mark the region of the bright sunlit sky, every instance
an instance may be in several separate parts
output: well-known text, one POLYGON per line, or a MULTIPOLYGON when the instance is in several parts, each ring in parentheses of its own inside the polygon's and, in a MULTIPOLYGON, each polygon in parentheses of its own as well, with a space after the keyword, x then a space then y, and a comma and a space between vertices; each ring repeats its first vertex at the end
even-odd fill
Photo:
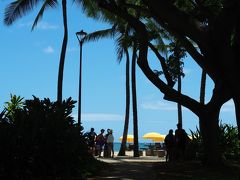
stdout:
MULTIPOLYGON (((33 12, 15 22, 12 26, 8 27, 3 24, 4 13, 4 8, 9 1, 5 0, 0 2, 0 77, 0 110, 4 108, 4 103, 10 99, 10 93, 18 95, 27 99, 31 99, 33 95, 41 98, 48 97, 54 101, 56 100, 58 67, 63 35, 61 6, 55 9, 47 9, 42 19, 34 31, 31 32, 31 26, 37 11, 33 12)), ((114 41, 110 39, 105 39, 97 42, 85 43, 83 47, 82 100, 82 122, 84 127, 84 131, 88 131, 92 126, 98 134, 101 128, 105 129, 109 128, 113 129, 116 140, 122 135, 123 129, 125 110, 125 59, 119 64, 117 61, 114 41)), ((163 100, 163 96, 159 90, 147 79, 137 66, 137 87, 138 109, 139 131, 139 141, 143 141, 142 137, 145 133, 154 131, 162 134, 166 134, 170 128, 175 129, 177 121, 177 104, 163 100)), ((68 1, 68 17, 69 39, 65 63, 63 89, 63 97, 65 99, 71 96, 74 100, 78 100, 79 56, 79 47, 75 32, 83 30, 89 33, 93 32, 97 30, 109 27, 107 24, 101 23, 85 17, 80 8, 68 1)), ((184 61, 185 65, 184 68, 185 76, 182 83, 183 93, 198 100, 199 95, 201 71, 191 58, 187 57, 184 61)), ((222 122, 236 125, 233 102, 229 101, 223 107, 221 111, 220 118, 222 122)), ((183 108, 183 127, 186 131, 195 130, 198 123, 198 118, 187 109, 183 108)), ((210 79, 207 80, 206 99, 208 101, 211 96, 213 86, 210 79)), ((155 56, 150 56, 150 65, 158 70, 158 64, 155 56)), ((132 112, 130 118, 129 134, 133 133, 132 112)), ((73 116, 77 119, 77 104, 73 111, 73 116)))

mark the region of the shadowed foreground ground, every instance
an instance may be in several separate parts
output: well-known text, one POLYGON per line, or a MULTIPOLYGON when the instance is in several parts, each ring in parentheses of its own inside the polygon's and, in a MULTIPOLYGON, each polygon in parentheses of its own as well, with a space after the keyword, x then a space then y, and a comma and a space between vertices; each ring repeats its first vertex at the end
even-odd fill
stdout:
POLYGON ((107 168, 102 171, 98 175, 94 177, 88 178, 88 180, 96 180, 100 179, 100 180, 104 179, 109 180, 107 179, 120 180, 191 180, 189 179, 196 180, 240 180, 240 168, 239 164, 232 165, 224 167, 217 167, 219 168, 213 167, 209 168, 205 167, 199 162, 194 161, 192 162, 185 162, 165 163, 164 159, 162 159, 155 157, 143 157, 139 158, 127 157, 117 157, 113 159, 108 158, 99 159, 109 164, 108 165, 107 168))
POLYGON ((162 180, 214 180, 240 180, 240 165, 238 164, 232 163, 226 164, 222 166, 216 167, 208 167, 204 166, 198 161, 188 161, 184 162, 179 162, 169 163, 163 162, 154 164, 155 171, 157 174, 157 179, 162 180))
POLYGON ((119 180, 156 180, 156 174, 152 164, 163 161, 164 160, 156 157, 151 158, 149 157, 134 158, 132 157, 117 157, 113 159, 105 158, 99 160, 101 160, 110 164, 108 168, 103 171, 97 176, 89 178, 87 179, 90 180, 108 179, 119 180))

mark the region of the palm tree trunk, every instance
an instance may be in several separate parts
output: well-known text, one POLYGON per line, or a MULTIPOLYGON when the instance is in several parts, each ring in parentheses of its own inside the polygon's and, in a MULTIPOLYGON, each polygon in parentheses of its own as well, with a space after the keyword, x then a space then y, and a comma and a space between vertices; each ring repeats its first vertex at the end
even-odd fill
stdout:
POLYGON ((120 150, 118 154, 118 156, 125 156, 127 138, 129 123, 130 104, 130 75, 129 73, 130 69, 129 65, 130 67, 130 63, 129 54, 127 50, 125 51, 126 55, 126 101, 125 118, 124 129, 123 134, 123 138, 121 144, 120 150))
POLYGON ((137 102, 136 85, 136 65, 137 49, 136 44, 135 42, 133 47, 132 62, 132 71, 131 76, 132 74, 132 90, 133 112, 133 122, 134 140, 134 157, 139 157, 139 151, 138 134, 138 124, 137 107, 137 102))
MULTIPOLYGON (((178 110, 178 123, 182 124, 182 107, 180 103, 177 104, 178 110)), ((178 75, 178 92, 181 93, 181 85, 182 87, 181 79, 181 75, 178 75)))
MULTIPOLYGON (((200 102, 201 104, 205 104, 205 95, 206 81, 206 71, 202 70, 201 80, 200 89, 200 102)), ((200 123, 201 119, 199 117, 199 126, 201 133, 203 131, 202 128, 201 124, 200 123)))
POLYGON ((206 73, 203 69, 201 78, 200 93, 200 103, 203 104, 205 103, 205 95, 206 81, 206 73))
POLYGON ((62 8, 63 18, 64 32, 64 36, 62 44, 62 48, 61 50, 59 66, 58 79, 57 97, 57 101, 60 102, 62 102, 62 94, 63 82, 63 78, 64 66, 66 50, 67 46, 68 38, 68 34, 67 17, 67 4, 66 0, 62 0, 62 8))

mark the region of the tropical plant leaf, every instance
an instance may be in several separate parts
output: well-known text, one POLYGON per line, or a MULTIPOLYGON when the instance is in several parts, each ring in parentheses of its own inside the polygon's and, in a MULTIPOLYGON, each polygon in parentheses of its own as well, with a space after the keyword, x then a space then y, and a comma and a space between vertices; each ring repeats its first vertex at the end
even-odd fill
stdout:
POLYGON ((41 1, 37 0, 16 0, 8 5, 5 9, 4 16, 4 22, 6 25, 10 25, 16 20, 27 14, 29 11, 33 10, 33 8, 41 1))
POLYGON ((112 28, 101 30, 93 32, 94 33, 87 34, 85 38, 84 37, 84 41, 88 41, 86 42, 93 41, 98 41, 99 39, 106 38, 113 38, 115 36, 116 30, 114 25, 112 28))
POLYGON ((41 19, 46 8, 49 7, 53 8, 57 6, 58 2, 57 0, 45 0, 35 19, 31 29, 32 30, 36 27, 39 20, 41 19))

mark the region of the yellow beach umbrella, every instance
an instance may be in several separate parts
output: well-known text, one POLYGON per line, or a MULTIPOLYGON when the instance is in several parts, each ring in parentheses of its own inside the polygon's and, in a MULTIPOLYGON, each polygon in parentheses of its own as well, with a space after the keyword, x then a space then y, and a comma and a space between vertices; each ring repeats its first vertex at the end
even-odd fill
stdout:
POLYGON ((160 142, 164 141, 165 137, 166 136, 159 133, 153 132, 151 132, 149 133, 144 134, 143 139, 149 139, 155 142, 160 142))
MULTIPOLYGON (((133 142, 134 140, 134 136, 132 135, 127 135, 127 142, 133 142)), ((121 142, 123 137, 123 136, 122 135, 119 139, 121 142)))

